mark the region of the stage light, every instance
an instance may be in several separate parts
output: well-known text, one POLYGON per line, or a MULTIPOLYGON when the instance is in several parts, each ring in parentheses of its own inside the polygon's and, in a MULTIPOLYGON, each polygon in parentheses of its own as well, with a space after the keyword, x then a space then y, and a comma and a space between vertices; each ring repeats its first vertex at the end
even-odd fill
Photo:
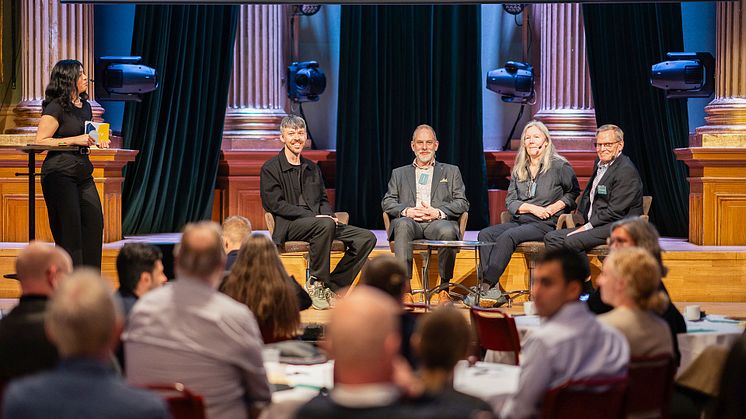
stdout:
POLYGON ((516 61, 507 61, 505 67, 490 71, 487 75, 487 88, 503 96, 501 98, 504 102, 511 103, 519 103, 523 104, 530 103, 534 98, 534 75, 532 66, 530 64, 516 61))
POLYGON ((525 6, 524 4, 516 3, 503 3, 503 8, 505 12, 511 15, 516 16, 523 12, 525 6))
POLYGON ((288 96, 292 101, 297 103, 313 101, 314 102, 319 100, 319 95, 322 94, 326 86, 326 78, 317 61, 305 61, 303 62, 294 62, 288 66, 287 75, 288 73, 287 82, 288 96))
POLYGON ((294 6, 294 14, 297 15, 308 16, 312 16, 319 12, 321 5, 317 4, 299 4, 294 6))
POLYGON ((154 91, 158 86, 157 74, 156 69, 140 64, 142 58, 138 56, 104 56, 98 58, 95 73, 95 95, 97 101, 141 101, 143 94, 154 91))
POLYGON ((714 70, 715 64, 714 57, 709 52, 702 52, 694 53, 682 52, 680 53, 667 53, 666 55, 669 61, 654 64, 651 69, 650 83, 654 87, 664 90, 667 98, 708 98, 714 93, 714 70))

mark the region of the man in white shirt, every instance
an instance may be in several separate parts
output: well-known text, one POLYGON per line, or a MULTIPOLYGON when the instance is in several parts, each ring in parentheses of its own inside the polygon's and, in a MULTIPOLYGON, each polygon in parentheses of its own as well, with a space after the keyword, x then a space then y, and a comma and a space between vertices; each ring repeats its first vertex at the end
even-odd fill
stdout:
POLYGON ((127 378, 130 384, 137 385, 179 382, 205 398, 208 419, 245 417, 255 413, 270 401, 271 396, 261 353, 263 342, 255 317, 247 307, 220 293, 216 289, 223 276, 225 263, 220 227, 216 223, 203 222, 186 226, 175 258, 176 282, 148 293, 139 299, 132 312, 124 335, 127 378))
POLYGON ((597 320, 595 315, 589 311, 585 303, 579 302, 583 282, 590 274, 588 260, 566 247, 549 251, 541 256, 537 262, 532 293, 538 315, 544 319, 542 325, 528 335, 522 350, 522 362, 518 390, 506 403, 501 410, 500 418, 529 418, 539 414, 542 400, 547 391, 571 380, 604 377, 613 377, 625 375, 629 358, 629 347, 627 341, 619 332, 597 320))

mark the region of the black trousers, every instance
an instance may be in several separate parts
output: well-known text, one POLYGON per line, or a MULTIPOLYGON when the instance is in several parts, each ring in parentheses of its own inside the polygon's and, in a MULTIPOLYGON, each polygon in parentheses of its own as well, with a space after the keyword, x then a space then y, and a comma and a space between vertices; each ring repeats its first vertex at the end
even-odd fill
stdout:
POLYGON ((558 248, 563 246, 572 250, 585 257, 586 251, 591 249, 596 246, 606 244, 606 240, 610 235, 612 225, 608 224, 599 227, 595 227, 590 230, 581 232, 568 237, 568 234, 576 229, 565 229, 553 231, 547 234, 544 238, 545 245, 547 250, 558 248))
POLYGON ((51 230, 56 244, 66 250, 71 256, 74 266, 85 265, 100 269, 101 265, 103 233, 103 216, 101 203, 93 179, 90 175, 77 177, 52 172, 48 174, 44 174, 41 181, 44 198, 46 202, 51 230))
POLYGON ((521 223, 513 222, 495 225, 482 229, 478 234, 478 241, 494 243, 496 245, 480 247, 480 263, 484 281, 494 287, 504 272, 517 246, 523 242, 534 241, 543 241, 545 234, 555 229, 550 223, 540 222, 521 223))
POLYGON ((377 241, 375 235, 368 230, 343 224, 336 225, 333 219, 326 217, 309 217, 297 219, 291 222, 288 227, 287 241, 306 241, 310 243, 310 275, 314 277, 335 292, 339 289, 350 286, 366 261, 368 256, 375 247, 377 241), (344 256, 337 265, 333 272, 330 272, 330 254, 332 242, 336 239, 343 242, 346 248, 344 256))
MULTIPOLYGON (((459 231, 458 222, 451 220, 436 220, 429 222, 419 222, 407 217, 401 217, 393 220, 390 228, 393 233, 395 257, 406 264, 408 277, 412 277, 413 240, 423 239, 434 240, 459 240, 459 231)), ((450 282, 453 276, 456 254, 456 248, 440 247, 438 251, 439 276, 442 283, 450 282)))

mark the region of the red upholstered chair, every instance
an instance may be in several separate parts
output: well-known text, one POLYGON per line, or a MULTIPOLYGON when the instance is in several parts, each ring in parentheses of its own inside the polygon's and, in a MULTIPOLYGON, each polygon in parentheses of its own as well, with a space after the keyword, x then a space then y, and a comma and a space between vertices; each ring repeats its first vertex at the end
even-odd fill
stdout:
POLYGON ((670 418, 670 406, 674 381, 675 365, 673 357, 667 354, 650 357, 633 357, 630 362, 628 372, 629 380, 625 406, 627 415, 638 415, 644 413, 649 417, 648 413, 652 413, 652 417, 659 417, 665 419, 670 418))
POLYGON ((205 404, 202 396, 196 394, 185 388, 183 384, 178 383, 172 384, 161 384, 147 385, 146 388, 157 393, 167 402, 171 416, 175 419, 206 419, 205 404))
POLYGON ((479 346, 483 349, 497 351, 513 352, 515 356, 516 365, 519 365, 519 354, 521 349, 520 338, 514 319, 509 314, 499 310, 493 309, 487 309, 472 307, 470 311, 472 323, 476 330, 479 346))
POLYGON ((548 391, 545 396, 540 417, 544 419, 615 419, 624 417, 624 401, 627 384, 627 377, 615 377, 611 378, 602 378, 571 381, 548 391))

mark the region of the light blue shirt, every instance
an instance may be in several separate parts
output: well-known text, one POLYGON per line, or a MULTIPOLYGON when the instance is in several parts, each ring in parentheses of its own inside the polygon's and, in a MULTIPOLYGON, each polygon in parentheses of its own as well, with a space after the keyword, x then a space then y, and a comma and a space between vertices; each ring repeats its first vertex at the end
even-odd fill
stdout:
POLYGON ((520 378, 517 392, 504 404, 500 418, 530 418, 538 415, 541 403, 547 391, 568 381, 587 378, 620 376, 626 374, 629 357, 629 347, 625 337, 611 327, 599 322, 594 314, 589 311, 585 303, 578 302, 565 304, 553 317, 546 319, 541 326, 528 335, 522 349, 520 378))

